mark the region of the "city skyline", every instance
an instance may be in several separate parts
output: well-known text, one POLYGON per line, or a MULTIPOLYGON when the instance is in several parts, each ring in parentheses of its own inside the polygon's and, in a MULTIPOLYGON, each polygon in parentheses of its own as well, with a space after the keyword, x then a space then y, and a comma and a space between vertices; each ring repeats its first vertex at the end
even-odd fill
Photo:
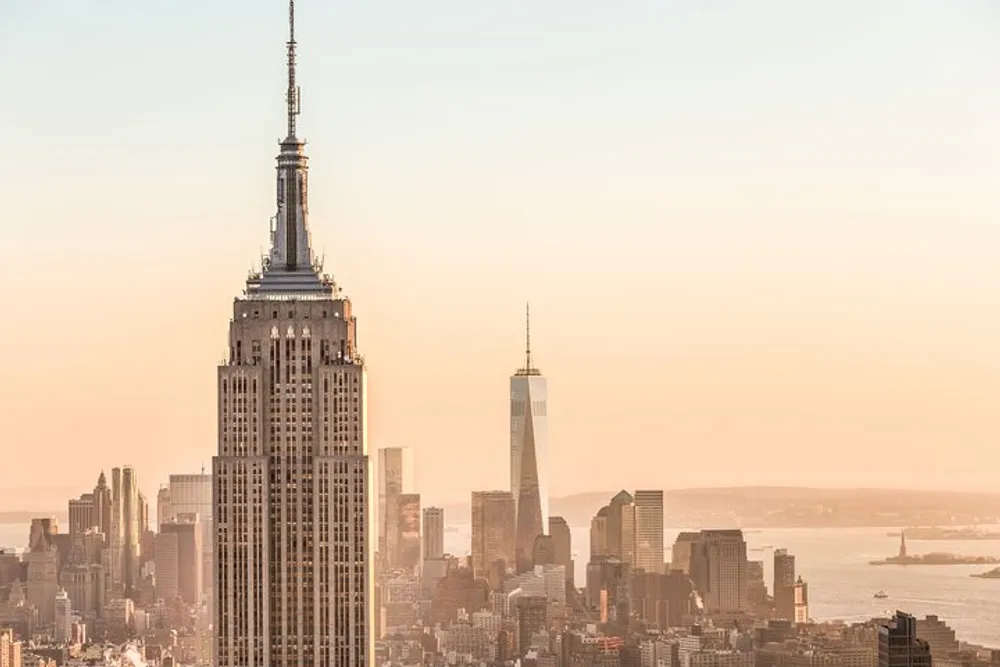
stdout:
MULTIPOLYGON (((635 489, 733 485, 737 483, 959 488, 993 488, 987 465, 1000 417, 995 397, 1000 390, 1000 286, 994 156, 1000 154, 1000 113, 991 92, 998 47, 988 38, 996 7, 976 1, 960 7, 889 5, 863 23, 848 20, 862 3, 808 9, 788 3, 772 23, 737 5, 712 12, 633 6, 627 13, 591 5, 574 20, 550 6, 531 14, 521 2, 477 16, 459 10, 441 26, 405 7, 376 19, 366 9, 317 7, 306 26, 310 91, 310 130, 316 166, 316 238, 335 274, 349 276, 374 360, 372 445, 413 447, 417 481, 428 502, 465 498, 471 489, 504 487, 507 412, 503 381, 521 348, 519 313, 525 299, 535 304, 538 344, 554 386, 550 455, 552 495, 602 489, 599 472, 635 489), (841 451, 821 471, 774 466, 767 460, 794 460, 805 448, 841 451), (731 451, 710 474, 699 470, 693 458, 706 449, 731 451), (579 462, 611 441, 626 455, 596 466, 579 462), (627 470, 624 461, 663 449, 671 463, 627 470), (608 418, 585 426, 568 416, 602 404, 608 418), (899 446, 918 447, 925 460, 888 465, 899 446), (615 374, 594 373, 595 351, 614 356, 615 374), (446 346, 448 363, 410 351, 446 346), (608 326, 594 326, 593 302, 601 304, 608 326), (850 461, 863 454, 872 465, 861 471, 850 461)), ((11 360, 1 413, 24 452, 24 471, 70 489, 88 483, 84 457, 98 447, 109 460, 130 460, 150 481, 207 464, 214 443, 213 378, 205 372, 225 351, 216 325, 262 241, 272 185, 259 165, 272 157, 260 137, 272 137, 283 113, 269 84, 282 66, 266 48, 280 3, 249 3, 241 31, 227 31, 231 6, 212 6, 197 23, 121 10, 113 3, 83 11, 67 3, 0 8, 0 50, 9 58, 30 50, 35 56, 0 73, 9 102, 0 112, 19 163, 0 165, 8 217, 37 223, 13 226, 0 254, 0 271, 16 281, 39 256, 56 268, 11 294, 11 309, 32 312, 33 321, 0 332, 5 347, 22 351, 11 360), (59 386, 44 382, 68 317, 84 354, 61 355, 59 386), (128 297, 137 315, 108 326, 100 294, 128 297), (153 47, 139 59, 121 59, 121 50, 147 42, 153 47), (63 298, 70 273, 86 285, 72 300, 63 298), (169 332, 154 324, 164 309, 177 314, 169 332), (122 99, 93 92, 119 89, 126 79, 132 92, 122 99), (68 464, 53 471, 45 464, 53 452, 68 464)), ((21 477, 0 470, 0 488, 19 487, 21 477)))
POLYGON ((402 0, 343 8, 307 0, 221 0, 198 16, 116 0, 84 10, 68 0, 0 7, 0 57, 20 64, 0 80, 17 98, 0 109, 15 159, 0 163, 0 196, 13 223, 0 249, 0 271, 12 274, 0 419, 17 456, 0 469, 0 667, 55 667, 60 662, 131 667, 475 666, 604 667, 1000 667, 1000 607, 990 581, 1000 577, 1000 490, 990 473, 1000 422, 1000 94, 1000 45, 983 26, 1000 26, 1000 5, 983 0, 921 6, 899 0, 808 7, 794 0, 702 6, 594 1, 417 7, 402 0), (36 503, 62 484, 59 512, 36 503))

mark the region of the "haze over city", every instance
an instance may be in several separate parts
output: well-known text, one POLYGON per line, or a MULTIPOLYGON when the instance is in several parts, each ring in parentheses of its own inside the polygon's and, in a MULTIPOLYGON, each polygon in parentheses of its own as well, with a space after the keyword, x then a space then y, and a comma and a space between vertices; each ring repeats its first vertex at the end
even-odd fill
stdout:
MULTIPOLYGON (((1000 437, 1000 156, 1000 12, 995 3, 861 3, 741 2, 695 10, 679 3, 517 2, 492 6, 455 2, 313 3, 301 28, 302 126, 313 168, 311 219, 314 244, 357 307, 360 349, 369 362, 371 447, 408 446, 415 452, 416 482, 427 502, 467 499, 470 490, 506 487, 509 376, 524 360, 524 303, 531 302, 533 358, 549 380, 550 490, 553 496, 620 486, 660 488, 754 484, 995 489, 996 446, 1000 437)), ((94 460, 133 463, 149 481, 208 464, 216 449, 216 366, 226 353, 225 325, 249 264, 268 246, 277 134, 282 129, 282 2, 80 3, 65 1, 0 6, 0 126, 8 129, 0 176, 5 235, 0 251, 9 317, 0 334, 5 356, 0 420, 18 465, 0 467, 0 488, 54 487, 53 502, 94 482, 94 460)))

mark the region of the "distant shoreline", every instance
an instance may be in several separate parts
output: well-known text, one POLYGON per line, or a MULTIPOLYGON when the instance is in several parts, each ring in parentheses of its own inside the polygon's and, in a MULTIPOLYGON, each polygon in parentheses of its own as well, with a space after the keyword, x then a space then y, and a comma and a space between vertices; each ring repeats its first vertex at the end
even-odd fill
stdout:
POLYGON ((60 524, 68 522, 68 516, 65 512, 57 511, 7 511, 5 512, 0 512, 0 524, 11 524, 22 523, 29 524, 34 519, 55 517, 60 524))

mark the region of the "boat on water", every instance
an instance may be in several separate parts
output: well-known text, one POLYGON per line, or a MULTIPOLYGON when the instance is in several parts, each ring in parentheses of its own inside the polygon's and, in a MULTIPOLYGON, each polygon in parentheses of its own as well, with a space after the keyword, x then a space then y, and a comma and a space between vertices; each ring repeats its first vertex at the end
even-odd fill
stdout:
POLYGON ((887 595, 884 590, 880 590, 873 595, 874 599, 886 599, 890 596, 887 595))

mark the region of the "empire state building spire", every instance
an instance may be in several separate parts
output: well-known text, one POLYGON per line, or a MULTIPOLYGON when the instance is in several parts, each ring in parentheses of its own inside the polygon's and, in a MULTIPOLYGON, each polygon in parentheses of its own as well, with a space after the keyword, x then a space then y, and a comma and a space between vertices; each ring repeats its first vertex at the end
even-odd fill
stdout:
POLYGON ((295 15, 294 0, 289 0, 289 40, 287 44, 288 87, 286 95, 287 107, 287 141, 296 139, 296 118, 301 112, 300 88, 296 85, 296 52, 295 29, 295 15))
POLYGON ((262 272, 251 275, 247 285, 247 296, 274 296, 281 298, 296 294, 329 295, 336 292, 336 287, 330 278, 322 274, 322 261, 313 254, 309 224, 308 187, 308 159, 305 153, 305 141, 297 137, 297 119, 301 111, 301 91, 296 79, 295 2, 290 0, 287 51, 287 135, 280 143, 280 151, 277 160, 276 214, 272 219, 270 234, 270 249, 263 261, 262 272))

